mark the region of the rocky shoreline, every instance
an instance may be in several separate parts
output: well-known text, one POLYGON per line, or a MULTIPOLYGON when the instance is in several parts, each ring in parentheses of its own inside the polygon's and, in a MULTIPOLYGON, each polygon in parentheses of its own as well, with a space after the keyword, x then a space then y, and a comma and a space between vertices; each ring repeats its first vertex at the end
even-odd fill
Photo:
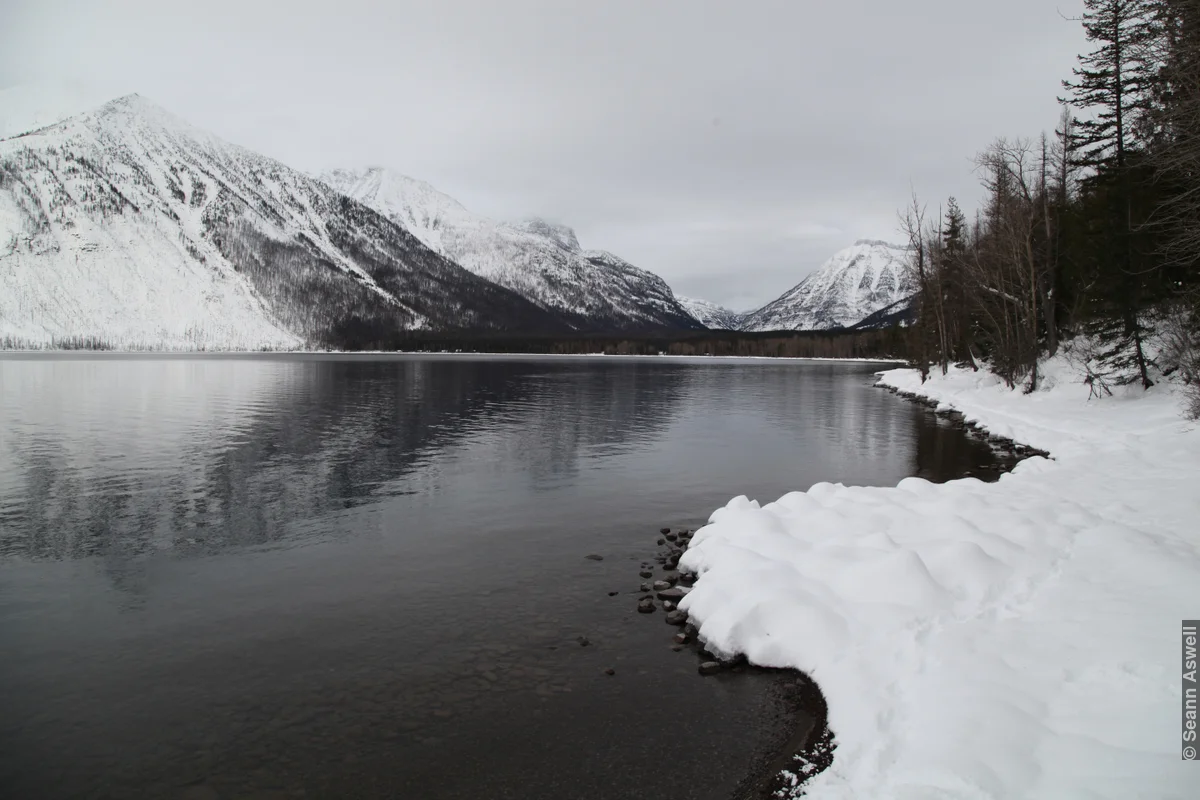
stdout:
MULTIPOLYGON (((728 658, 708 650, 698 636, 698 628, 678 606, 694 584, 698 576, 678 569, 679 562, 694 534, 693 530, 662 527, 655 542, 659 549, 653 557, 640 563, 636 611, 644 615, 654 615, 661 609, 665 623, 675 629, 669 646, 676 652, 689 651, 698 659, 697 672, 705 678, 750 671, 786 674, 791 678, 780 683, 780 700, 797 719, 792 735, 746 777, 733 796, 734 800, 794 796, 808 780, 830 766, 836 746, 827 722, 827 703, 817 684, 801 671, 762 668, 749 664, 744 656, 728 658)), ((990 432, 958 411, 918 394, 882 384, 876 386, 927 408, 929 412, 987 443, 995 453, 997 461, 981 479, 994 480, 1023 460, 1034 456, 1051 457, 1048 452, 990 432)), ((610 668, 605 674, 616 674, 610 668)))
POLYGON ((996 469, 998 473, 1010 471, 1019 461, 1036 456, 1051 458, 1050 452, 1020 443, 1010 438, 994 434, 974 420, 969 419, 961 412, 939 401, 914 392, 906 391, 884 383, 875 383, 876 387, 880 388, 928 409, 935 415, 948 421, 953 425, 987 442, 996 453, 1000 461, 996 469))
POLYGON ((749 664, 744 656, 729 658, 708 650, 700 639, 698 628, 678 606, 694 584, 698 576, 678 569, 679 561, 695 533, 691 529, 660 528, 656 543, 660 550, 650 559, 640 562, 638 576, 643 582, 638 586, 636 612, 650 616, 661 610, 666 624, 672 629, 669 648, 678 653, 689 652, 697 659, 697 671, 700 676, 715 679, 749 672, 777 674, 782 678, 777 688, 779 702, 795 720, 791 734, 752 768, 733 795, 734 800, 777 797, 780 791, 792 789, 829 766, 833 756, 832 734, 828 727, 826 702, 815 682, 797 670, 764 668, 749 664))

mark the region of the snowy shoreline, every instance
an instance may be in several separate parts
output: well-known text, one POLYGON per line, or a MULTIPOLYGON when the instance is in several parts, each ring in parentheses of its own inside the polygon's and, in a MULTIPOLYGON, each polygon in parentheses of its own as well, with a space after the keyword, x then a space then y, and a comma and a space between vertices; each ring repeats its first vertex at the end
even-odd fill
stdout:
POLYGON ((709 649, 725 656, 745 655, 756 665, 799 669, 814 678, 826 698, 836 747, 832 766, 802 786, 808 797, 1192 797, 1196 779, 1179 757, 1179 622, 1200 608, 1200 497, 1200 429, 1180 417, 1179 398, 1168 384, 1093 401, 1068 362, 1061 358, 1046 363, 1044 389, 1029 396, 1008 390, 991 374, 956 370, 923 383, 915 369, 882 372, 878 385, 937 402, 995 435, 1048 451, 1054 458, 1030 457, 994 484, 966 478, 938 485, 912 477, 891 488, 847 487, 823 482, 762 507, 743 496, 733 499, 696 533, 679 566, 700 576, 682 604, 709 649))

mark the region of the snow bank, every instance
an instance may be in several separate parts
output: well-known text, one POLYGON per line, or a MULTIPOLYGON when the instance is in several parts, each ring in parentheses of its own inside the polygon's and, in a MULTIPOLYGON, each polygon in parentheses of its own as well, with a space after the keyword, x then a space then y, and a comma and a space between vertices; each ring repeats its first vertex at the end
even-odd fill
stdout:
POLYGON ((1167 385, 1094 401, 1063 359, 1047 363, 1045 389, 1029 396, 1007 390, 990 375, 959 370, 921 385, 915 370, 882 372, 881 383, 936 399, 997 433, 1049 451, 1053 459, 1031 458, 993 485, 968 478, 937 485, 911 477, 894 488, 862 488, 822 483, 764 506, 740 496, 716 512, 696 535, 680 566, 702 575, 680 607, 690 614, 711 649, 769 666, 798 668, 812 675, 826 695, 837 747, 833 766, 805 787, 813 798, 1196 797, 1200 771, 1179 759, 1179 621, 1200 611, 1200 432, 1180 418, 1178 398, 1167 385))

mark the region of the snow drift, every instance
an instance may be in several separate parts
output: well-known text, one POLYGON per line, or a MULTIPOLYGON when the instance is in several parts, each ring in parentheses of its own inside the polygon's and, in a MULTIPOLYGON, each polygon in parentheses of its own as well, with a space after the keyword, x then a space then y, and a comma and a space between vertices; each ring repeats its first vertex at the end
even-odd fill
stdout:
POLYGON ((746 655, 755 664, 802 669, 815 679, 826 696, 837 748, 833 765, 806 785, 813 798, 1195 797, 1196 774, 1179 756, 1178 622, 1200 608, 1200 430, 1180 419, 1178 398, 1167 385, 1092 402, 1079 378, 1061 357, 1045 365, 1045 390, 1028 396, 1006 390, 992 375, 957 370, 922 385, 915 370, 885 372, 880 382, 937 399, 997 433, 1049 451, 1053 459, 1029 458, 994 485, 968 478, 937 485, 912 477, 889 489, 820 484, 764 506, 740 496, 712 514, 680 562, 701 577, 680 607, 690 614, 711 650, 746 655))

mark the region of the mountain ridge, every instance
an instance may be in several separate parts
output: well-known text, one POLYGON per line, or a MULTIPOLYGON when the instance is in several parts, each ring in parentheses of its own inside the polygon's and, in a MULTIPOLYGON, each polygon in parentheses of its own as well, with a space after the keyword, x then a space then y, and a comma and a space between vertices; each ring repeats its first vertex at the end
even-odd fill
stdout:
POLYGON ((459 203, 425 183, 384 167, 331 170, 321 174, 321 179, 399 223, 432 248, 477 275, 511 289, 547 311, 568 315, 581 330, 630 331, 695 330, 704 328, 678 302, 669 286, 658 276, 608 252, 582 249, 573 228, 535 217, 512 223, 495 221, 468 211, 459 203))
POLYGON ((36 343, 69 337, 95 337, 123 347, 249 349, 308 346, 393 337, 407 331, 433 328, 570 330, 570 325, 509 290, 482 279, 430 249, 402 227, 307 175, 193 126, 140 95, 132 93, 54 124, 0 141, 0 337, 36 343))
POLYGON ((836 253, 801 281, 774 300, 744 315, 740 329, 752 332, 779 330, 816 330, 852 327, 884 308, 895 304, 914 292, 907 265, 908 248, 876 239, 860 239, 836 253))

